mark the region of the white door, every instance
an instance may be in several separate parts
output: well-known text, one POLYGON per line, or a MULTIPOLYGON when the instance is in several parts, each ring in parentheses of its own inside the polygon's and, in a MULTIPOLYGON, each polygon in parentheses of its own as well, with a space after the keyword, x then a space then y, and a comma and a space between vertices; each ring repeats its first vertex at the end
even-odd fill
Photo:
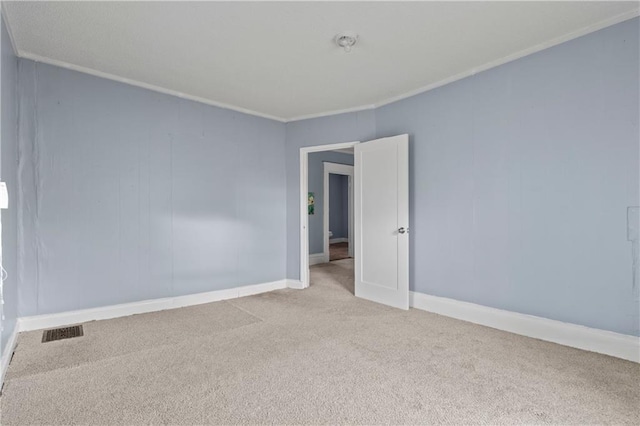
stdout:
POLYGON ((408 248, 408 134, 368 141, 354 146, 355 196, 355 296, 402 309, 409 309, 408 248))

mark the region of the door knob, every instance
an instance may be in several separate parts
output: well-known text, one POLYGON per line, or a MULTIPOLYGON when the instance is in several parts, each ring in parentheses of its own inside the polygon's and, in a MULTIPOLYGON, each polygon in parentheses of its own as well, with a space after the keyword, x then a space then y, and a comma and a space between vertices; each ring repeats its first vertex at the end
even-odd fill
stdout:
POLYGON ((403 227, 400 227, 398 230, 399 233, 401 234, 405 234, 407 231, 408 230, 403 227))

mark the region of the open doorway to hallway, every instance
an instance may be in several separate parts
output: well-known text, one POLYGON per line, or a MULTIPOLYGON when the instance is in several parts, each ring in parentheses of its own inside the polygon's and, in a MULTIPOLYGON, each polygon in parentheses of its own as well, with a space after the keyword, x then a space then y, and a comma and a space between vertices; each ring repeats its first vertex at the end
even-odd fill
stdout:
POLYGON ((353 294, 354 269, 353 264, 353 167, 354 161, 353 148, 344 148, 336 150, 327 150, 307 153, 307 189, 308 207, 307 216, 308 258, 310 285, 314 285, 314 281, 332 279, 351 282, 348 286, 353 294))
POLYGON ((354 296, 402 309, 409 309, 409 244, 408 233, 409 214, 408 203, 409 159, 408 153, 409 135, 403 134, 368 141, 364 143, 356 142, 300 148, 300 230, 300 284, 295 287, 303 289, 310 286, 310 264, 330 263, 329 242, 329 217, 327 208, 323 208, 324 223, 321 233, 325 234, 322 253, 313 253, 310 241, 312 237, 313 227, 310 223, 310 217, 315 215, 317 204, 323 199, 323 206, 329 205, 328 192, 323 190, 323 198, 308 189, 314 178, 310 171, 309 158, 311 154, 320 152, 353 149, 354 166, 332 163, 323 159, 326 187, 331 173, 352 175, 352 180, 353 220, 351 244, 354 256, 354 296), (330 167, 350 168, 349 172, 330 171, 330 167))

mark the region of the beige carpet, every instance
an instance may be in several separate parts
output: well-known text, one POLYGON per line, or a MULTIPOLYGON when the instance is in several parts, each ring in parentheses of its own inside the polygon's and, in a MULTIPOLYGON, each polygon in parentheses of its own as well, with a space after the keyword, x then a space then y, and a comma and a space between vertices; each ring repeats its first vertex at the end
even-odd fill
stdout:
POLYGON ((592 424, 640 424, 640 366, 631 362, 539 341, 416 310, 404 312, 354 298, 352 259, 312 267, 312 288, 305 290, 285 290, 224 302, 85 324, 85 337, 42 344, 40 331, 21 334, 1 400, 3 424, 258 424, 378 424, 382 423, 513 424, 521 423, 592 424))

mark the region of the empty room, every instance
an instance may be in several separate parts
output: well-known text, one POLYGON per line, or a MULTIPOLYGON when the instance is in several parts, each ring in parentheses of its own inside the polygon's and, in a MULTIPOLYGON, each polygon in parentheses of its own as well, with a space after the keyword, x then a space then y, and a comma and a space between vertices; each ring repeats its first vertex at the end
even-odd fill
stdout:
POLYGON ((275 424, 586 424, 639 425, 640 417, 640 1, 422 1, 316 2, 294 1, 0 1, 0 113, 0 425, 275 424))

